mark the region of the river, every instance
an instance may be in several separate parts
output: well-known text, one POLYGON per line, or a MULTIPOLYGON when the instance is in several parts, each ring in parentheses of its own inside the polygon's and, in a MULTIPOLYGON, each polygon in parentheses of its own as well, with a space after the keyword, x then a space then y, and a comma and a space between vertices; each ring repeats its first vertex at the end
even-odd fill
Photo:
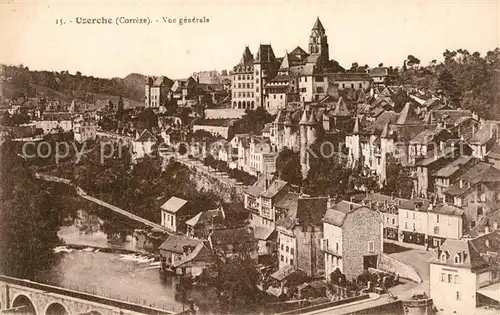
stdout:
POLYGON ((88 248, 73 249, 71 245, 58 247, 54 249, 60 257, 58 264, 53 267, 51 271, 42 273, 37 276, 37 280, 66 288, 145 305, 151 306, 169 311, 178 312, 189 307, 188 302, 182 303, 191 299, 199 309, 199 313, 211 313, 214 308, 213 290, 198 288, 188 291, 184 299, 176 293, 176 279, 171 276, 165 278, 161 276, 159 263, 145 253, 127 254, 100 252, 100 248, 116 248, 141 251, 135 247, 135 243, 131 237, 127 237, 127 241, 119 243, 109 243, 105 234, 100 231, 88 234, 80 233, 78 228, 74 226, 61 228, 58 235, 68 244, 84 245, 88 248))

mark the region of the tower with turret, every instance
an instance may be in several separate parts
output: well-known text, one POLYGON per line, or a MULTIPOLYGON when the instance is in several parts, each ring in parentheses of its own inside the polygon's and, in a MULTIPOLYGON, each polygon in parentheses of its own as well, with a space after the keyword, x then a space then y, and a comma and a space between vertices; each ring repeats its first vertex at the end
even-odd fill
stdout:
POLYGON ((299 123, 300 135, 300 154, 301 172, 304 179, 306 178, 310 169, 310 155, 308 151, 309 147, 317 140, 318 136, 318 131, 319 123, 316 118, 314 112, 311 112, 309 115, 305 109, 299 123))
POLYGON ((326 32, 319 18, 318 17, 311 31, 309 39, 309 44, 308 46, 310 55, 318 55, 320 59, 320 64, 325 65, 329 60, 329 50, 326 32))

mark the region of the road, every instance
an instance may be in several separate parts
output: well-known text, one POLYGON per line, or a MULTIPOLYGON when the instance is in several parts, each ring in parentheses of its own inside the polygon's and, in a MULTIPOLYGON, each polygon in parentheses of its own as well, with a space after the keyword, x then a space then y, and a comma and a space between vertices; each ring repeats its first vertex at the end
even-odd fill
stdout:
POLYGON ((341 305, 323 309, 318 310, 302 314, 303 315, 330 314, 346 314, 365 309, 388 303, 387 295, 382 295, 380 296, 376 294, 370 294, 370 298, 365 300, 357 301, 341 305))

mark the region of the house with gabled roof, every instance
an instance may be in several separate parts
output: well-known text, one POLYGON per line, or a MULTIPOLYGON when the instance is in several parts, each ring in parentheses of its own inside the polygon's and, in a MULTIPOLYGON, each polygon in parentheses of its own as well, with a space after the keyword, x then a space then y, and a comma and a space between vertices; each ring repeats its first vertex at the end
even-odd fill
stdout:
POLYGON ((225 213, 223 208, 221 207, 215 209, 210 209, 199 213, 189 219, 185 222, 186 226, 186 234, 190 237, 202 239, 207 239, 209 234, 212 230, 225 227, 224 223, 225 219, 225 213))
POLYGON ((320 248, 324 256, 324 265, 325 277, 328 281, 332 273, 338 269, 346 278, 350 280, 355 278, 369 268, 377 268, 378 260, 378 256, 383 252, 383 225, 381 217, 378 211, 369 208, 358 204, 346 201, 342 201, 336 204, 330 204, 322 220, 323 224, 323 235, 320 248))
POLYGON ((134 155, 134 158, 139 159, 143 158, 147 155, 151 155, 154 151, 154 145, 158 142, 158 138, 154 135, 147 129, 144 129, 136 138, 136 139, 132 141, 132 147, 134 155))
POLYGON ((465 213, 465 229, 467 230, 475 228, 478 222, 489 213, 500 208, 500 170, 485 162, 480 161, 456 179, 457 180, 444 191, 446 201, 464 209, 465 213))
POLYGON ((500 303, 500 234, 496 231, 472 239, 456 240, 449 239, 444 242, 429 262, 430 276, 430 296, 439 312, 447 314, 470 314, 474 315, 485 314, 495 314, 495 309, 500 303))
POLYGON ((169 96, 170 89, 173 84, 172 80, 165 76, 160 76, 156 78, 149 77, 145 86, 145 107, 148 108, 148 107, 157 108, 165 105, 167 100, 169 96))
POLYGON ((310 277, 314 277, 322 275, 324 269, 323 256, 320 250, 320 241, 323 235, 323 228, 321 220, 326 211, 329 200, 329 197, 312 197, 291 192, 288 192, 276 205, 276 210, 279 214, 279 218, 276 224, 276 229, 278 233, 278 241, 279 247, 278 251, 279 269, 287 268, 290 266, 297 270, 301 270, 310 277))
POLYGON ((181 226, 186 218, 187 215, 189 215, 186 210, 187 200, 186 200, 173 196, 168 200, 160 207, 161 211, 161 225, 169 230, 174 232, 178 232, 181 228, 181 226))

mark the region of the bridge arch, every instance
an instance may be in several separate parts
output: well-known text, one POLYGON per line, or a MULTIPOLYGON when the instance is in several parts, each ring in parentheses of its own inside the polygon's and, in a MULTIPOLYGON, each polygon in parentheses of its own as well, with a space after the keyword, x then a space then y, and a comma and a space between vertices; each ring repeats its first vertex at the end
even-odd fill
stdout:
POLYGON ((24 314, 37 315, 37 313, 35 307, 33 303, 29 297, 23 294, 20 294, 14 298, 11 308, 21 307, 25 307, 23 312, 24 314))
POLYGON ((69 315, 69 313, 67 309, 63 304, 57 302, 53 302, 49 304, 46 309, 44 315, 69 315))

